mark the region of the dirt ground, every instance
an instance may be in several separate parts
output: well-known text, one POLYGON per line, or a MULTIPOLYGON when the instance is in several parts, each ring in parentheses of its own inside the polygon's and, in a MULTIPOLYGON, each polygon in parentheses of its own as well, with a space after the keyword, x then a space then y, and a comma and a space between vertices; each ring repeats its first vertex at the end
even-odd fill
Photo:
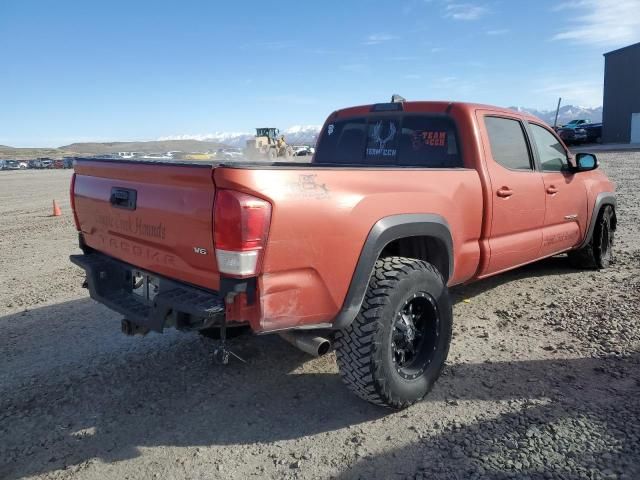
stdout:
POLYGON ((349 393, 338 377, 334 354, 312 360, 275 336, 245 338, 234 348, 248 363, 235 362, 225 367, 213 364, 213 341, 175 331, 132 338, 120 334, 120 316, 89 300, 79 270, 68 262, 68 255, 78 251, 68 200, 69 171, 30 171, 0 172, 0 478, 119 479, 371 478, 392 479, 639 479, 640 469, 640 153, 600 153, 601 165, 617 184, 619 205, 615 265, 605 271, 578 271, 569 267, 565 257, 553 258, 483 282, 453 289, 455 321, 453 345, 444 375, 426 400, 398 414, 372 406, 349 393), (54 197, 62 205, 63 217, 49 217, 54 197))

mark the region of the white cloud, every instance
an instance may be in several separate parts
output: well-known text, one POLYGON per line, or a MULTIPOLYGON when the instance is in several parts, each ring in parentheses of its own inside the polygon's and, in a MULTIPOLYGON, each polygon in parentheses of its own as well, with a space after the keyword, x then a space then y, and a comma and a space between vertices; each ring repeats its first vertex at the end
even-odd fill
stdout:
POLYGON ((400 38, 392 34, 380 33, 377 34, 372 34, 367 37, 363 42, 364 45, 376 45, 393 40, 400 38))
POLYGON ((553 11, 569 11, 573 16, 569 21, 570 25, 564 30, 556 34, 552 39, 557 40, 571 41, 577 43, 594 45, 602 47, 618 47, 640 41, 640 0, 575 0, 561 3, 555 7, 553 11))
POLYGON ((394 57, 390 57, 386 59, 389 61, 396 61, 400 62, 413 61, 419 60, 419 56, 396 56, 394 57))
POLYGON ((270 41, 268 42, 261 42, 258 46, 268 50, 280 50, 291 47, 291 44, 289 42, 279 41, 270 41))
POLYGON ((368 66, 366 64, 358 63, 352 63, 354 64, 349 64, 341 65, 340 68, 341 69, 345 71, 357 73, 360 73, 365 71, 368 70, 368 66))
POLYGON ((504 35, 510 32, 510 30, 508 29, 492 29, 494 30, 490 30, 486 31, 486 34, 491 36, 495 36, 504 35))
POLYGON ((451 3, 445 6, 446 11, 445 16, 447 18, 451 18, 455 20, 469 21, 476 20, 486 15, 489 11, 486 6, 469 3, 451 3))
POLYGON ((547 98, 555 98, 562 97, 564 104, 584 105, 592 107, 602 105, 603 86, 601 82, 591 81, 567 81, 566 78, 546 78, 538 83, 541 86, 533 90, 533 93, 539 94, 547 98))

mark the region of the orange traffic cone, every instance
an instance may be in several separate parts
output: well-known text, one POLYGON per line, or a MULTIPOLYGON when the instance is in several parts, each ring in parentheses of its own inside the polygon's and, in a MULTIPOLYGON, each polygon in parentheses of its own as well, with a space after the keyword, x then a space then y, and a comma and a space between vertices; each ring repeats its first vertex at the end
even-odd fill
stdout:
POLYGON ((61 210, 54 198, 53 203, 53 211, 52 216, 61 216, 62 214, 61 210))

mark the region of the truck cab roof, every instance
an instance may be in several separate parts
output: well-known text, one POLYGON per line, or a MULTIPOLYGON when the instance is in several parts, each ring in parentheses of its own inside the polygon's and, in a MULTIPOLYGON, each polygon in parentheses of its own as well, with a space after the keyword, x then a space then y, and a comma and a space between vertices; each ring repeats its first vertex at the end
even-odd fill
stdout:
POLYGON ((334 119, 362 115, 375 112, 379 113, 395 111, 409 113, 450 113, 453 109, 460 110, 467 114, 472 114, 478 110, 489 110, 512 116, 516 115, 524 119, 541 123, 541 119, 530 114, 502 107, 476 103, 445 101, 406 101, 404 102, 395 102, 372 104, 349 107, 335 111, 329 118, 334 119))

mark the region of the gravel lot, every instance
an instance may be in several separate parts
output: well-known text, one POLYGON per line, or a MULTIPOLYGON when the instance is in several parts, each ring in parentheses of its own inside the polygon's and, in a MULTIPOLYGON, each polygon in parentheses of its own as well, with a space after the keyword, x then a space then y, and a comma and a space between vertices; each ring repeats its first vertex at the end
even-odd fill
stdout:
POLYGON ((236 351, 248 361, 223 367, 213 364, 213 341, 173 331, 128 339, 119 332, 119 316, 90 300, 80 286, 83 276, 66 258, 78 249, 68 202, 69 171, 0 171, 0 478, 123 479, 295 478, 472 479, 639 479, 640 470, 640 153, 603 153, 598 156, 619 190, 618 225, 615 266, 600 272, 572 270, 564 257, 553 258, 474 285, 453 289, 455 317, 454 340, 445 373, 427 400, 396 414, 359 401, 339 382, 334 355, 311 360, 276 337, 249 338, 237 343, 236 351), (62 205, 64 217, 49 217, 53 197, 62 205))

